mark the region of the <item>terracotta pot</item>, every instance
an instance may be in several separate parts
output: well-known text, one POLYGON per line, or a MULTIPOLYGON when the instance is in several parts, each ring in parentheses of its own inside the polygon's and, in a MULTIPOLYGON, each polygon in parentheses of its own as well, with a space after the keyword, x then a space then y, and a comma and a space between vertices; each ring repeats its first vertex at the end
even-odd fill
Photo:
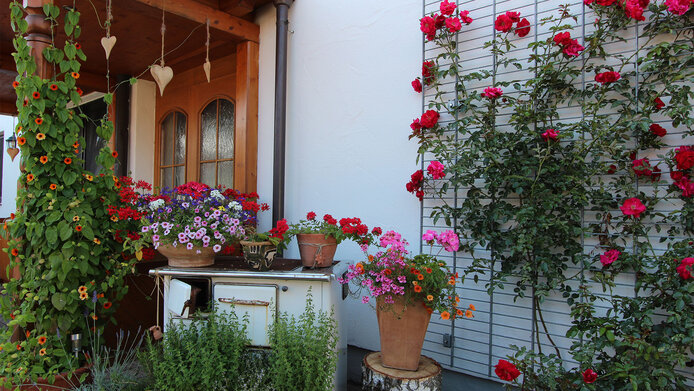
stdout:
POLYGON ((405 307, 403 296, 397 296, 393 305, 385 304, 383 297, 377 297, 377 316, 379 328, 382 358, 383 365, 390 368, 413 371, 418 369, 421 351, 431 315, 420 301, 414 302, 405 307))
POLYGON ((337 246, 337 241, 334 237, 330 236, 326 238, 324 234, 296 234, 297 240, 299 246, 300 256, 303 266, 312 268, 319 267, 327 267, 332 266, 337 246))
POLYGON ((201 248, 195 247, 191 250, 188 250, 183 244, 176 247, 169 245, 161 245, 157 250, 168 259, 168 265, 174 267, 201 267, 213 265, 214 261, 215 253, 212 247, 201 248))
POLYGON ((239 241, 243 249, 243 254, 244 258, 251 268, 255 270, 262 271, 269 270, 277 251, 275 246, 269 241, 258 242, 248 241, 239 241))
MULTIPOLYGON (((17 386, 15 385, 11 388, 6 388, 0 385, 0 391, 9 391, 13 390, 28 391, 46 391, 67 390, 71 390, 80 386, 81 383, 79 379, 84 373, 88 373, 90 371, 91 365, 79 368, 71 374, 66 373, 62 373, 55 376, 55 381, 51 385, 46 379, 40 378, 34 383, 17 386)), ((90 381, 91 376, 87 376, 85 379, 85 383, 90 381)))

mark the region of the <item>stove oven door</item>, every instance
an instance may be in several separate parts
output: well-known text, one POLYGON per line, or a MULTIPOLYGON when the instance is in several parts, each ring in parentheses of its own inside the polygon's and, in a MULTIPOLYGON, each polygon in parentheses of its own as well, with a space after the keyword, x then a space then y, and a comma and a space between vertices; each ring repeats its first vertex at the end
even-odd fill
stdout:
POLYGON ((251 345, 258 346, 269 346, 269 329, 275 317, 277 307, 278 291, 277 285, 221 283, 214 284, 213 293, 214 300, 220 311, 234 311, 240 321, 246 314, 249 320, 248 329, 248 335, 251 340, 251 345))

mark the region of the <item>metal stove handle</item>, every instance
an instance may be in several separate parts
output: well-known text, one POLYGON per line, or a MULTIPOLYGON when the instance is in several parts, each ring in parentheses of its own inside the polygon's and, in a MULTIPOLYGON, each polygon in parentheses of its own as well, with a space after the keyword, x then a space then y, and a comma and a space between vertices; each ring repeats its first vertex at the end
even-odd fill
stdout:
POLYGON ((218 298, 218 301, 221 303, 236 305, 262 306, 269 306, 271 302, 256 300, 240 300, 232 298, 218 298))

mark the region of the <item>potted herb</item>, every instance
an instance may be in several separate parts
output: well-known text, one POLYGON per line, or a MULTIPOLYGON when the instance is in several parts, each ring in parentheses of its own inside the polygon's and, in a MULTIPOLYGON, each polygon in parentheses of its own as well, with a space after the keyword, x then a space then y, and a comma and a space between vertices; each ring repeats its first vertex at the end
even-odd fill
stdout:
MULTIPOLYGON (((417 371, 422 346, 431 315, 434 311, 438 311, 443 320, 453 319, 457 317, 471 317, 475 306, 470 305, 465 311, 459 307, 460 300, 455 291, 457 275, 450 272, 444 263, 436 258, 437 254, 422 254, 411 257, 406 248, 408 244, 398 232, 390 231, 381 237, 377 245, 379 250, 373 255, 367 255, 367 260, 350 266, 345 278, 338 280, 344 284, 352 282, 357 286, 359 292, 366 290, 362 298, 362 303, 369 303, 371 297, 375 298, 381 344, 382 361, 384 366, 405 370, 417 371)), ((458 236, 452 231, 437 233, 433 231, 427 231, 422 238, 432 247, 437 243, 442 246, 442 250, 453 252, 457 251, 459 246, 458 236)))
POLYGON ((341 242, 346 239, 352 240, 361 245, 368 246, 376 236, 381 235, 381 228, 375 227, 370 233, 368 227, 358 218, 343 218, 339 222, 329 214, 324 215, 322 220, 316 220, 316 212, 308 212, 305 220, 292 224, 287 232, 288 236, 296 236, 302 263, 304 267, 328 267, 332 265, 337 246, 341 242))
POLYGON ((150 243, 163 255, 167 257, 171 267, 200 267, 212 265, 216 254, 232 243, 237 242, 246 235, 246 231, 255 225, 255 201, 252 195, 241 194, 232 189, 223 190, 211 188, 207 185, 195 182, 190 182, 170 190, 165 188, 159 195, 144 198, 142 208, 147 211, 141 219, 141 237, 135 246, 141 246, 145 243, 150 243))
POLYGON ((277 252, 282 250, 285 246, 285 234, 289 228, 285 219, 277 221, 276 226, 269 231, 264 233, 259 233, 253 228, 249 230, 244 240, 240 241, 243 251, 244 258, 252 269, 261 271, 269 269, 277 252))

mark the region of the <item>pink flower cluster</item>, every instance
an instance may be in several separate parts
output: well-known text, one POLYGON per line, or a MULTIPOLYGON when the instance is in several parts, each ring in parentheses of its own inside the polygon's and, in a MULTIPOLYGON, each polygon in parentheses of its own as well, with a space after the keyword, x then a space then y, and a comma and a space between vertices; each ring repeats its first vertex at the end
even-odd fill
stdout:
POLYGON ((579 44, 577 39, 572 39, 569 31, 556 34, 553 39, 554 44, 560 46, 564 54, 568 57, 577 57, 585 48, 579 44))
POLYGON ((617 260, 621 253, 619 250, 613 249, 605 252, 604 254, 600 255, 600 262, 602 263, 603 267, 611 264, 615 261, 617 260))
POLYGON ((693 277, 694 267, 694 258, 685 258, 681 260, 680 265, 676 268, 676 272, 680 275, 682 279, 687 280, 693 277))
POLYGON ((548 129, 542 134, 542 138, 546 141, 549 141, 550 139, 556 141, 558 137, 558 132, 554 129, 548 129))
POLYGON ((594 3, 601 6, 606 7, 613 5, 615 3, 617 3, 619 7, 624 9, 625 15, 630 18, 640 21, 644 21, 645 17, 643 15, 644 11, 648 6, 651 0, 584 0, 584 4, 589 5, 594 3))
POLYGON ((469 17, 469 11, 460 11, 460 17, 455 15, 457 7, 455 3, 445 0, 440 5, 440 10, 441 14, 434 13, 433 15, 423 17, 420 21, 420 29, 425 35, 427 40, 431 41, 436 38, 437 30, 445 28, 451 33, 455 33, 461 30, 462 26, 462 23, 468 24, 472 23, 473 19, 469 17))
POLYGON ((459 247, 459 238, 457 234, 452 230, 445 231, 440 233, 432 230, 428 230, 422 235, 422 240, 426 242, 431 245, 435 242, 442 246, 446 251, 450 252, 454 252, 458 251, 459 247))
POLYGON ((443 164, 438 161, 431 161, 427 168, 427 172, 434 180, 441 179, 445 177, 445 173, 444 172, 445 168, 443 164))
POLYGON ((677 15, 684 15, 689 9, 694 1, 690 0, 665 0, 665 4, 670 12, 677 15))
POLYGON ((486 98, 491 99, 489 100, 494 100, 502 96, 504 91, 500 88, 496 87, 487 87, 481 95, 486 98))
POLYGON ((514 27, 514 23, 516 24, 516 28, 513 32, 520 37, 524 37, 528 35, 530 31, 530 22, 526 18, 520 19, 520 12, 509 11, 504 14, 498 16, 495 22, 495 30, 502 32, 507 32, 511 31, 514 27))
POLYGON ((625 200, 620 208, 624 215, 628 216, 632 216, 635 218, 639 218, 641 213, 643 213, 646 209, 645 205, 637 198, 633 197, 625 200))

